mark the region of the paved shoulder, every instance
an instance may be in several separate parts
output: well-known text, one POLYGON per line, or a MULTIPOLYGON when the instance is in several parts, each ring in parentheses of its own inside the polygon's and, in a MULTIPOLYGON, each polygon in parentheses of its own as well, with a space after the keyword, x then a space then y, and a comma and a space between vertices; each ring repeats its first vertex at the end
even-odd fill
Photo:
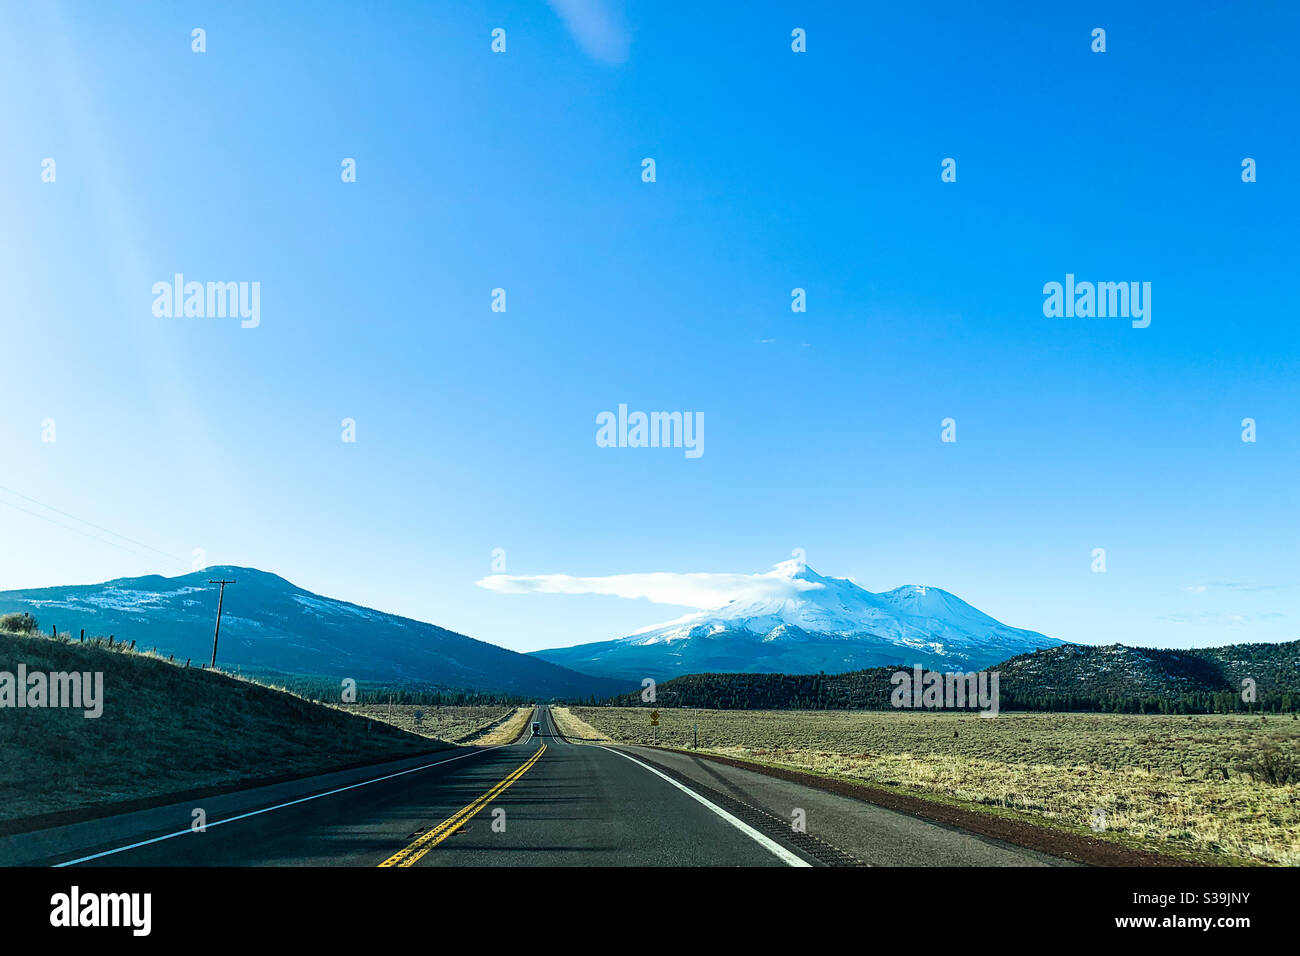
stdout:
POLYGON ((823 862, 834 865, 848 862, 844 856, 871 866, 1069 866, 1070 862, 836 794, 684 753, 631 746, 619 748, 694 786, 703 795, 717 794, 721 803, 731 800, 752 810, 754 820, 772 820, 777 832, 788 831, 795 846, 803 843, 794 827, 800 824, 811 839, 807 852, 824 857, 823 862))

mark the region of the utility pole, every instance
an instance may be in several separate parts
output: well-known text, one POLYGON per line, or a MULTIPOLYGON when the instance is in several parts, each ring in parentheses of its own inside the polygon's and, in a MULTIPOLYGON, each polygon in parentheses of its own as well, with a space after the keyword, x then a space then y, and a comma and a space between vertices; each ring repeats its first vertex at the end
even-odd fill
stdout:
POLYGON ((235 583, 233 579, 229 581, 223 579, 218 581, 209 580, 208 584, 216 584, 220 585, 218 609, 214 634, 214 638, 212 656, 210 667, 215 668, 217 650, 224 593, 224 586, 235 583))

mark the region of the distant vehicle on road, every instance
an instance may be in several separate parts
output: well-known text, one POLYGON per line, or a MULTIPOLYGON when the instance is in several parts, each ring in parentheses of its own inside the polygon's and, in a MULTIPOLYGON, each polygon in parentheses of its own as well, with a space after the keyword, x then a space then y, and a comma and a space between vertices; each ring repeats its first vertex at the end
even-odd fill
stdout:
POLYGON ((534 720, 531 725, 531 730, 532 736, 536 736, 540 735, 540 722, 534 720))

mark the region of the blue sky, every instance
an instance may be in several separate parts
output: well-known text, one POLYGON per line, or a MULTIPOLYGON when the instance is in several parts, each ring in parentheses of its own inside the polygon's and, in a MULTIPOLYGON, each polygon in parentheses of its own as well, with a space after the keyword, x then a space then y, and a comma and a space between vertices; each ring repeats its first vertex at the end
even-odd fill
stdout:
POLYGON ((521 650, 611 638, 683 613, 682 607, 608 595, 499 594, 476 586, 501 548, 509 574, 758 573, 803 548, 811 567, 879 591, 907 583, 944 587, 1006 623, 1085 643, 1189 646, 1298 637, 1297 180, 1293 4, 1161 4, 689 5, 556 2, 342 4, 6 3, 0 42, 0 212, 3 222, 0 418, 0 589, 184 571, 196 547, 213 563, 259 566, 321 593, 412 616, 521 650), (156 318, 151 287, 180 271, 190 280, 260 282, 260 326, 244 330, 236 318, 156 318), (597 447, 595 417, 618 407, 703 413, 706 451, 597 447), (1042 287, 1065 278, 1152 283, 1151 327, 1116 318, 1045 318, 1042 287), (956 419, 957 442, 940 442, 940 420, 956 419), (1092 28, 1107 30, 1107 52, 1090 52, 1092 28), (1258 182, 1241 182, 1242 158, 1257 160, 1258 182), (957 160, 957 182, 939 181, 943 158, 957 160), (807 30, 807 53, 790 51, 793 28, 807 30), (790 311, 793 288, 807 289, 807 312, 790 311), (340 181, 343 158, 356 158, 357 182, 340 181), (1240 441, 1244 417, 1257 420, 1258 441, 1240 441), (1107 572, 1092 573, 1092 549, 1106 548, 1107 572), (191 52, 192 28, 206 30, 206 53, 191 52), (356 419, 357 442, 341 441, 342 419, 356 419), (490 310, 492 289, 506 289, 506 312, 490 310), (489 49, 495 27, 506 30, 506 53, 489 49), (655 158, 657 181, 642 182, 643 158, 655 158), (55 183, 40 180, 45 157, 57 161, 55 183))

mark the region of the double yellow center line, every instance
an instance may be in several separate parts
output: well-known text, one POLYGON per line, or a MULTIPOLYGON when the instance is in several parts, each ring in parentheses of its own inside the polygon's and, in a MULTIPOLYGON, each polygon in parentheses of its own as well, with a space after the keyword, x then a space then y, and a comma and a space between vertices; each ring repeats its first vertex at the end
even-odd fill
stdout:
POLYGON ((544 743, 526 762, 473 802, 433 829, 426 832, 409 845, 380 864, 379 867, 409 867, 457 830, 515 782, 538 761, 547 748, 544 743))

